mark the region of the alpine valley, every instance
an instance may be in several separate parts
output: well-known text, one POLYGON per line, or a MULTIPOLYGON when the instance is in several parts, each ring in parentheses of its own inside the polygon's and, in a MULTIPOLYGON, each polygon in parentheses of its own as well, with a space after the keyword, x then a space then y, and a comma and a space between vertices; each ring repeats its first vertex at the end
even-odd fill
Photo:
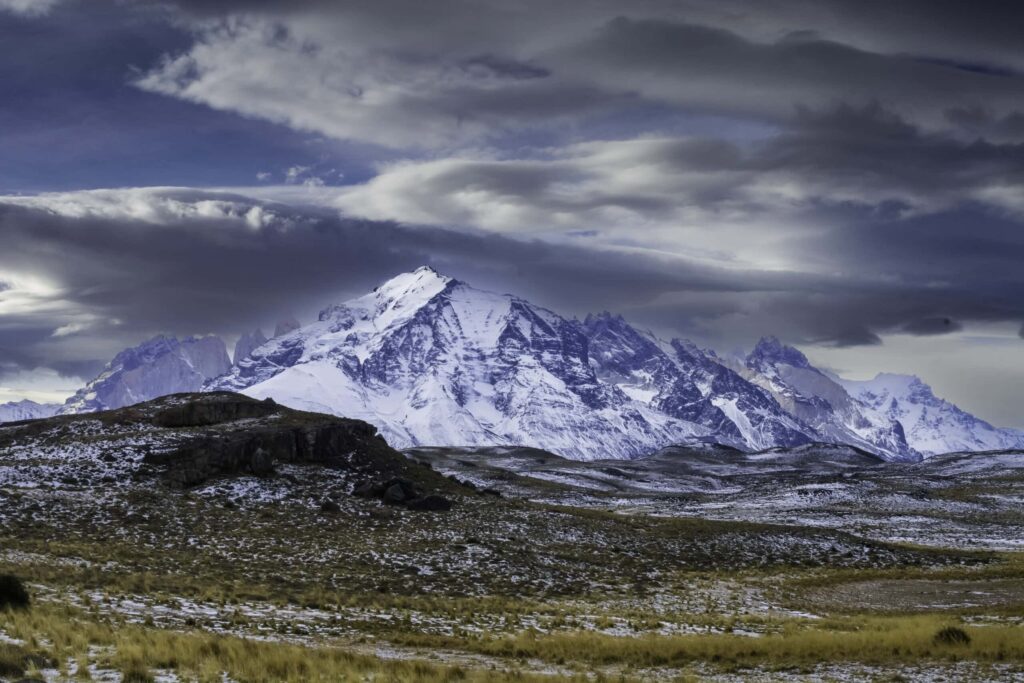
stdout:
POLYGON ((393 277, 366 295, 322 310, 317 321, 302 327, 292 320, 278 325, 271 340, 257 330, 238 339, 232 362, 221 339, 159 336, 117 355, 97 377, 60 407, 23 403, 0 406, 0 421, 114 409, 177 392, 225 390, 273 400, 288 407, 364 420, 374 425, 392 446, 537 447, 574 460, 625 459, 650 455, 667 446, 717 444, 749 452, 821 443, 850 446, 888 461, 914 461, 944 452, 1024 448, 1024 433, 999 429, 939 398, 917 377, 882 374, 870 381, 848 381, 814 367, 801 352, 770 337, 762 339, 746 358, 723 357, 683 339, 663 340, 607 312, 571 320, 515 296, 479 290, 427 267, 393 277))

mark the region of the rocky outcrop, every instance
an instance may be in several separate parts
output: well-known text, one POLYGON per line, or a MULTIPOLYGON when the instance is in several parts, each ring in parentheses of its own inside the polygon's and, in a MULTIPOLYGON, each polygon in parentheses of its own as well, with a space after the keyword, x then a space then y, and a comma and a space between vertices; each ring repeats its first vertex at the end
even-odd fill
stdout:
POLYGON ((199 485, 217 477, 237 475, 272 476, 276 466, 283 463, 314 464, 341 469, 355 478, 385 481, 399 479, 411 482, 407 500, 451 488, 447 480, 431 470, 416 465, 388 445, 373 426, 362 421, 292 410, 270 401, 261 401, 228 392, 175 395, 150 403, 98 416, 109 420, 121 414, 121 420, 145 421, 160 429, 171 430, 180 437, 175 448, 147 453, 143 462, 156 468, 164 480, 173 486, 185 488, 199 485))
POLYGON ((227 400, 214 400, 190 401, 161 410, 153 416, 153 423, 161 427, 173 428, 206 426, 250 418, 262 418, 280 412, 279 406, 272 400, 256 401, 241 397, 236 398, 227 391, 220 394, 211 394, 212 397, 224 396, 227 400))
POLYGON ((170 453, 155 453, 147 456, 146 463, 166 466, 165 479, 172 484, 183 487, 199 485, 216 476, 235 474, 272 475, 277 463, 316 463, 339 466, 359 472, 379 467, 378 457, 383 442, 371 425, 357 421, 338 420, 322 425, 284 427, 273 425, 223 435, 203 436, 170 453))

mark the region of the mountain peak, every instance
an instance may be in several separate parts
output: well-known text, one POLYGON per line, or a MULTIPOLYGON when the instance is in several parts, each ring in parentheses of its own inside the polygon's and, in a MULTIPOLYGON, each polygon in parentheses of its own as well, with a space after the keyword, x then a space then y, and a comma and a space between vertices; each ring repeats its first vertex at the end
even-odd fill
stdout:
POLYGON ((584 326, 591 328, 601 325, 618 324, 625 324, 625 320, 621 315, 613 314, 606 310, 599 313, 588 313, 583 322, 584 326))
POLYGON ((275 325, 274 337, 278 337, 283 336, 301 327, 301 323, 293 316, 289 316, 281 320, 275 325))
POLYGON ((372 291, 380 298, 395 299, 420 295, 426 292, 433 292, 432 296, 438 293, 455 280, 449 276, 441 274, 431 266, 422 266, 412 271, 396 275, 377 287, 372 291))
POLYGON ((217 336, 188 337, 180 341, 174 336, 157 335, 137 346, 128 348, 117 354, 104 368, 100 374, 66 401, 61 408, 62 413, 69 414, 119 408, 170 393, 197 391, 204 382, 224 373, 232 366, 224 342, 217 336))
POLYGON ((810 367, 810 363, 804 354, 795 348, 784 344, 776 336, 767 336, 761 338, 747 359, 749 365, 752 361, 756 364, 762 363, 775 364, 785 364, 795 367, 810 367))

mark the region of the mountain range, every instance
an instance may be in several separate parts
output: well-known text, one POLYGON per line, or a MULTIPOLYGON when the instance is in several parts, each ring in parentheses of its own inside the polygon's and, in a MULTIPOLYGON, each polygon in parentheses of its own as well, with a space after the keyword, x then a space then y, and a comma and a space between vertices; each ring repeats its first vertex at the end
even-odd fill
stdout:
POLYGON ((639 457, 676 444, 716 443, 748 451, 826 443, 850 445, 887 460, 913 461, 941 452, 1024 448, 1024 433, 998 429, 939 398, 917 377, 883 374, 870 381, 848 381, 813 366, 801 352, 767 336, 745 358, 725 358, 683 339, 663 340, 607 312, 577 320, 567 318, 515 296, 484 291, 425 267, 394 277, 366 295, 322 310, 317 321, 303 327, 289 319, 269 340, 258 330, 239 339, 230 360, 224 342, 213 336, 183 339, 162 335, 117 355, 101 373, 61 406, 0 406, 0 421, 44 416, 32 410, 77 413, 116 408, 170 393, 202 390, 231 390, 296 408, 367 420, 394 446, 533 446, 578 460, 639 457))
POLYGON ((60 408, 60 404, 41 404, 27 399, 14 402, 9 402, 0 404, 0 423, 42 418, 51 416, 56 414, 60 408))

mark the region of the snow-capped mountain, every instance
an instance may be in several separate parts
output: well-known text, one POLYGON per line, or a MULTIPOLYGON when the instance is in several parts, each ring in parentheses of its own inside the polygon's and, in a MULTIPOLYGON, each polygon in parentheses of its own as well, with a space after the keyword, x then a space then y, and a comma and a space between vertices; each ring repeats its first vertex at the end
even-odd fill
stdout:
POLYGON ((1017 430, 999 429, 933 394, 932 388, 913 375, 881 373, 871 380, 861 381, 839 380, 852 396, 881 414, 898 421, 902 424, 907 440, 912 447, 926 456, 947 452, 1016 449, 1024 448, 1024 436, 1017 430))
POLYGON ((55 415, 62 406, 59 404, 41 404, 27 399, 19 401, 0 404, 0 423, 48 417, 55 415))
POLYGON ((741 370, 746 378, 769 391, 787 412, 813 428, 822 441, 852 445, 892 460, 917 460, 921 457, 908 442, 900 421, 894 416, 880 412, 851 396, 839 382, 813 366, 799 350, 785 345, 772 336, 761 339, 754 349, 746 358, 741 370))
POLYGON ((812 428, 785 412, 767 391, 754 385, 720 363, 714 355, 684 340, 676 340, 666 343, 632 327, 620 316, 603 313, 596 316, 588 316, 583 324, 589 341, 591 362, 602 380, 617 387, 636 400, 673 417, 696 423, 708 428, 721 442, 755 450, 777 446, 795 446, 821 439, 812 428))
POLYGON ((911 460, 942 451, 1024 448, 1024 433, 998 429, 935 397, 927 386, 915 378, 884 374, 869 382, 849 382, 814 367, 800 351, 767 337, 743 359, 722 358, 685 340, 664 341, 608 313, 572 321, 515 296, 482 291, 425 267, 393 278, 369 294, 322 310, 317 321, 304 327, 293 321, 279 325, 279 334, 268 341, 259 330, 238 339, 232 364, 221 339, 158 337, 118 354, 97 378, 70 398, 59 412, 74 413, 116 408, 171 393, 200 390, 232 390, 302 409, 362 419, 374 424, 393 446, 529 446, 577 459, 638 457, 675 444, 719 444, 745 450, 792 448, 814 443, 846 444, 890 460, 911 460))
POLYGON ((590 363, 587 337, 581 325, 513 296, 480 291, 425 267, 393 278, 367 295, 323 310, 317 322, 266 342, 225 376, 207 384, 208 389, 234 390, 259 398, 271 397, 288 406, 370 420, 393 445, 519 445, 540 447, 577 459, 632 457, 651 452, 661 445, 712 435, 707 426, 671 416, 629 396, 620 387, 600 381, 590 363))
POLYGON ((198 391, 205 382, 227 372, 231 365, 224 343, 220 338, 213 336, 197 338, 190 337, 180 341, 175 337, 157 336, 136 347, 129 348, 118 354, 97 377, 67 400, 59 412, 63 414, 88 412, 118 408, 172 393, 198 391))

